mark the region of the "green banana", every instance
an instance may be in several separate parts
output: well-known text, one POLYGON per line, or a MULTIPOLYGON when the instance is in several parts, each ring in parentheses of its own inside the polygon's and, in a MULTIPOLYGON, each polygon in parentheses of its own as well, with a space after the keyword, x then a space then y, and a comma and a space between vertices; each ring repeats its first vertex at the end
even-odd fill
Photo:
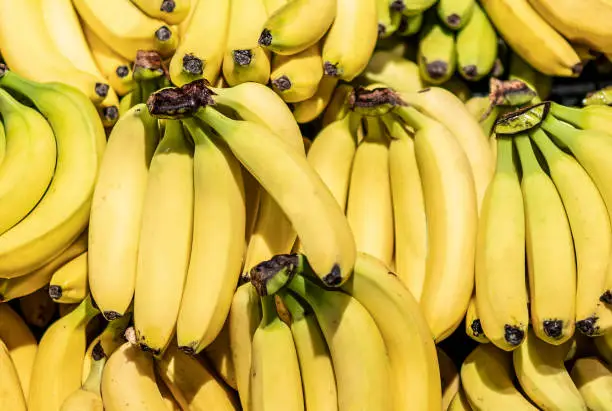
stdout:
POLYGON ((467 23, 458 33, 456 38, 457 60, 458 69, 461 75, 466 79, 472 81, 477 81, 490 73, 494 66, 497 56, 497 36, 494 28, 483 9, 478 4, 474 4, 473 9, 473 15, 467 23))
POLYGON ((428 12, 425 17, 424 27, 421 31, 417 59, 423 79, 433 84, 440 84, 450 79, 455 70, 456 64, 456 53, 455 33, 438 22, 436 14, 428 12))

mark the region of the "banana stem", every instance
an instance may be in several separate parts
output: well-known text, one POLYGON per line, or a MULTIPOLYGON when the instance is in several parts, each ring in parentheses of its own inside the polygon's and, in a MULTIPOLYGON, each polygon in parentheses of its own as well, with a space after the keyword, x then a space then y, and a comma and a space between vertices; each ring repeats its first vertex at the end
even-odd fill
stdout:
POLYGON ((584 118, 582 109, 578 108, 567 107, 557 103, 552 102, 550 106, 550 112, 553 116, 582 129, 588 128, 583 119, 584 118))
POLYGON ((551 141, 545 132, 542 129, 538 128, 529 133, 530 138, 534 141, 548 162, 555 157, 560 153, 560 149, 551 141))
POLYGON ((366 123, 366 128, 365 139, 371 142, 381 142, 385 141, 385 136, 383 127, 381 122, 378 117, 365 117, 366 123))
POLYGON ((6 115, 17 111, 18 109, 19 102, 13 98, 5 89, 0 89, 0 111, 6 115))
POLYGON ((541 124, 541 127, 555 139, 561 141, 564 145, 569 146, 574 137, 578 137, 576 133, 579 131, 569 124, 563 122, 556 119, 552 116, 547 116, 541 124))
POLYGON ((268 325, 278 319, 278 314, 276 308, 275 295, 269 295, 267 296, 263 296, 260 298, 261 302, 262 312, 262 319, 261 324, 264 326, 268 325))
POLYGON ((291 316, 292 322, 297 321, 303 318, 307 315, 307 311, 303 305, 303 304, 298 301, 292 294, 285 290, 281 290, 279 293, 283 301, 291 316))
POLYGON ((412 128, 418 131, 432 124, 433 120, 421 113, 415 108, 411 106, 401 106, 396 109, 395 113, 412 128))
POLYGON ((232 126, 232 123, 236 120, 232 120, 213 108, 207 106, 198 110, 195 115, 198 119, 211 126, 218 134, 223 135, 227 134, 227 133, 232 126))
POLYGON ((388 133, 392 139, 398 139, 413 138, 413 137, 395 115, 388 115, 381 117, 381 118, 386 128, 388 133))
POLYGON ((101 391, 100 389, 103 371, 106 363, 107 359, 106 355, 99 341, 94 348, 92 352, 92 356, 93 360, 92 366, 87 378, 82 387, 83 390, 91 392, 101 396, 101 391))
POLYGON ((252 268, 250 273, 251 281, 260 296, 273 295, 286 285, 292 279, 296 272, 301 266, 300 261, 304 259, 296 255, 276 255, 269 260, 261 263, 252 268))
POLYGON ((516 173, 516 169, 514 161, 513 147, 513 143, 512 138, 504 136, 496 136, 497 144, 497 156, 496 173, 514 174, 516 173))
POLYGON ((519 155, 521 166, 523 170, 523 174, 532 174, 539 173, 543 172, 535 154, 528 135, 524 133, 516 135, 514 139, 516 144, 519 155))

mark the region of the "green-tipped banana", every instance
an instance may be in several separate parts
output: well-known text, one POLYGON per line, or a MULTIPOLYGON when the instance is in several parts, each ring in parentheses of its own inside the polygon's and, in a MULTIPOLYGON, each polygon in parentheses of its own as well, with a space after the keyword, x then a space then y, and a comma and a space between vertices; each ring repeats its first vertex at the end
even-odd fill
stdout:
POLYGON ((93 361, 91 370, 87 378, 81 388, 72 393, 63 403, 59 411, 100 411, 104 409, 100 389, 103 371, 107 360, 107 356, 99 342, 92 352, 92 359, 93 361))
POLYGON ((406 37, 411 36, 419 32, 422 26, 423 22, 423 15, 424 14, 421 13, 411 16, 402 15, 402 17, 398 27, 397 32, 400 36, 404 36, 406 37))
POLYGON ((433 84, 440 84, 450 79, 455 70, 456 64, 456 56, 455 33, 439 22, 436 15, 432 12, 428 12, 425 17, 424 27, 421 32, 418 53, 418 61, 422 77, 429 82, 433 84))
POLYGON ((459 71, 464 78, 471 81, 477 81, 490 73, 494 66, 497 56, 497 36, 494 28, 484 11, 478 4, 474 4, 472 16, 465 26, 459 32, 456 39, 457 59, 457 66, 459 71))
POLYGON ((474 10, 477 5, 475 0, 440 0, 436 6, 439 18, 446 26, 453 30, 461 30, 469 23, 473 16, 474 10))

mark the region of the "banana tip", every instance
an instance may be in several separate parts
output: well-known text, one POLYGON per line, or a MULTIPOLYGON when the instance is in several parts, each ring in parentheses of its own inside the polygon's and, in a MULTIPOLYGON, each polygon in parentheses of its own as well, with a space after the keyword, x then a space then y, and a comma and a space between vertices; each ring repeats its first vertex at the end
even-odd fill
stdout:
POLYGON ((544 320, 542 324, 544 333, 549 337, 554 339, 558 339, 562 337, 563 333, 563 320, 544 320))
POLYGON ((184 70, 190 74, 195 75, 202 75, 203 73, 204 64, 202 60, 193 54, 189 53, 184 56, 182 62, 184 70))
POLYGON ((264 47, 269 46, 271 45, 272 41, 272 35, 270 31, 270 30, 264 28, 262 31, 258 40, 258 44, 264 47))
POLYGON ((235 50, 232 52, 232 56, 235 64, 242 67, 250 65, 252 60, 252 54, 251 50, 235 50))
POLYGON ((598 317, 594 316, 576 322, 576 328, 585 335, 590 337, 598 334, 600 327, 597 325, 598 317))
POLYGON ((176 6, 176 4, 174 0, 164 0, 161 5, 160 10, 161 11, 168 13, 169 13, 173 12, 176 6))
POLYGON ((102 98, 104 98, 108 95, 109 89, 110 88, 108 84, 104 83, 97 82, 95 85, 95 91, 96 95, 102 98))
POLYGON ((512 346, 517 346, 521 344, 525 337, 525 333, 522 329, 517 326, 505 325, 504 328, 504 338, 506 342, 512 346))
POLYGON ((61 287, 56 285, 51 285, 50 287, 49 285, 48 293, 51 298, 51 299, 56 300, 62 297, 63 292, 61 287))

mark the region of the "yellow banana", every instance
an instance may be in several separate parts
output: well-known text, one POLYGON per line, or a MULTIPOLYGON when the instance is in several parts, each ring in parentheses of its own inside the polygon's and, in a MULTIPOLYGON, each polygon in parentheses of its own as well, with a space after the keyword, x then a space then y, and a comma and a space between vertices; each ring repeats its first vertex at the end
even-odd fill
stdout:
POLYGON ((0 339, 0 378, 2 381, 2 388, 0 391, 0 406, 3 410, 18 411, 27 411, 26 403, 17 371, 13 363, 8 349, 4 342, 0 339))
POLYGON ((112 128, 118 119, 119 115, 119 99, 117 93, 113 89, 109 89, 107 96, 98 106, 98 112, 102 121, 103 126, 107 129, 112 128))
POLYGON ((447 409, 451 401, 457 394, 460 388, 460 375, 454 362, 442 348, 436 347, 440 378, 442 405, 443 410, 447 409))
POLYGON ((397 91, 404 92, 415 92, 423 89, 423 83, 419 73, 419 67, 415 62, 396 55, 391 51, 378 50, 373 54, 362 76, 369 81, 383 83, 397 91))
POLYGON ((458 392, 452 400, 448 407, 448 411, 472 411, 472 408, 465 394, 464 390, 460 387, 458 392))
POLYGON ((156 380, 158 388, 166 405, 168 411, 181 411, 180 405, 178 404, 167 386, 160 377, 156 373, 156 380))
POLYGON ((458 33, 456 39, 457 63, 458 70, 465 79, 472 81, 477 81, 489 74, 494 67, 498 52, 497 37, 495 29, 482 8, 478 4, 474 4, 473 9, 473 15, 467 23, 458 33))
POLYGON ((179 24, 186 18, 190 11, 191 5, 190 0, 130 0, 143 12, 149 16, 155 18, 165 21, 166 23, 174 25, 179 24))
POLYGON ((59 268, 53 275, 50 281, 49 294, 56 302, 63 303, 79 303, 85 298, 88 292, 88 253, 84 252, 59 268))
POLYGON ((132 318, 131 313, 129 313, 115 320, 110 321, 99 335, 95 337, 88 347, 86 351, 82 369, 82 383, 84 384, 90 374, 95 362, 93 355, 98 343, 107 357, 113 354, 126 341, 124 335, 129 323, 132 318))
POLYGON ((87 378, 81 387, 68 396, 62 405, 59 411, 103 411, 104 409, 100 388, 104 367, 106 363, 108 354, 104 352, 102 346, 98 343, 92 351, 92 357, 93 361, 91 370, 87 378))
POLYGON ((297 54, 287 56, 285 55, 274 55, 272 62, 272 67, 270 77, 273 89, 287 102, 294 103, 307 100, 313 96, 317 91, 320 82, 323 76, 323 69, 319 42, 315 44, 297 54))
POLYGON ((466 314, 465 323, 465 329, 466 333, 469 337, 477 342, 482 343, 486 343, 490 342, 483 329, 481 322, 477 304, 477 297, 475 293, 474 293, 471 298, 466 314))
POLYGON ((594 411, 608 411, 612 409, 612 369, 604 364, 597 357, 579 358, 574 364, 571 371, 571 377, 577 387, 585 402, 588 409, 594 411))
POLYGON ((210 363, 216 372, 226 384, 236 391, 237 389, 236 377, 230 344, 229 325, 229 321, 226 321, 221 331, 215 340, 207 347, 203 351, 204 356, 210 363))
POLYGON ((473 16, 475 7, 477 6, 475 0, 440 0, 436 6, 438 15, 440 19, 445 25, 454 30, 459 30, 464 29, 466 24, 469 24, 473 16))
POLYGON ((337 78, 329 76, 323 76, 318 86, 316 93, 309 99, 299 102, 294 105, 293 114, 297 123, 307 123, 315 119, 322 114, 330 102, 335 89, 338 82, 337 78))
POLYGON ((455 71, 457 54, 455 40, 455 33, 441 23, 433 11, 426 13, 424 24, 420 34, 417 59, 420 69, 421 77, 429 82, 433 84, 440 84, 449 80, 455 71))
POLYGON ((47 288, 42 288, 19 299, 19 306, 22 315, 28 325, 41 329, 45 329, 51 322, 56 312, 56 305, 50 297, 47 288))
POLYGON ((139 104, 130 109, 115 126, 109 138, 108 147, 101 165, 93 197, 89 229, 89 248, 88 253, 89 285, 94 299, 107 319, 111 320, 124 314, 132 300, 135 285, 139 236, 142 217, 149 165, 158 140, 157 120, 150 116, 145 104, 139 104))

